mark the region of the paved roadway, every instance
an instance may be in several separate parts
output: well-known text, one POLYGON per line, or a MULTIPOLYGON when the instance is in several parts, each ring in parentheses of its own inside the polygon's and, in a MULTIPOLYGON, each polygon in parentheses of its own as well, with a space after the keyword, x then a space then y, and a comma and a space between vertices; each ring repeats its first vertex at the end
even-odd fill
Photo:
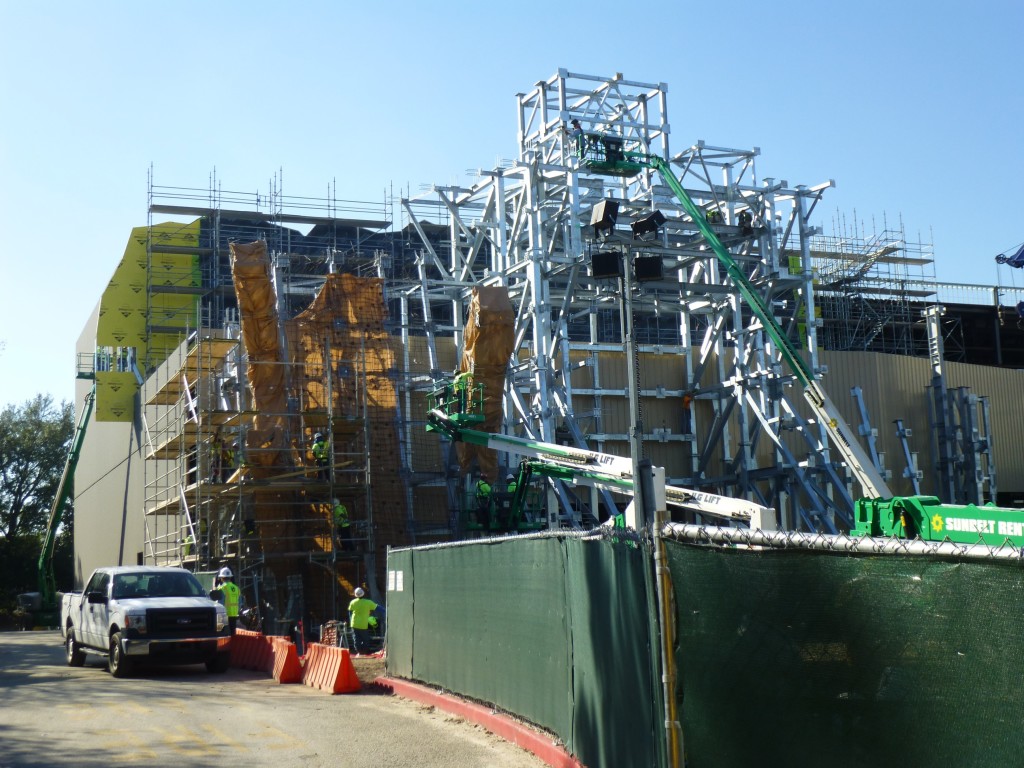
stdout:
POLYGON ((110 676, 101 657, 89 653, 84 668, 67 667, 60 633, 52 632, 0 633, 0 768, 23 766, 148 766, 314 768, 325 765, 334 768, 448 767, 455 768, 534 768, 544 765, 538 758, 463 720, 401 698, 368 692, 332 696, 303 685, 279 685, 262 673, 231 669, 226 675, 211 675, 201 666, 155 668, 123 681, 110 676))

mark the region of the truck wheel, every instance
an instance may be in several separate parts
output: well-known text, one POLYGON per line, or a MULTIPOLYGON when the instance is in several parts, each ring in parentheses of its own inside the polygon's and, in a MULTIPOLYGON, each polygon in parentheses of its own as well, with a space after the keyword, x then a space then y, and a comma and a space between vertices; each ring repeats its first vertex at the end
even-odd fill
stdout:
POLYGON ((112 675, 117 678, 123 678, 130 675, 133 668, 133 663, 124 653, 121 642, 122 636, 119 632, 111 636, 109 649, 108 664, 109 670, 112 675))
POLYGON ((207 661, 206 666, 208 672, 213 673, 222 674, 228 671, 230 664, 230 653, 218 653, 215 657, 207 661))
POLYGON ((74 638, 73 629, 68 627, 65 641, 67 664, 72 667, 79 667, 83 666, 85 659, 85 653, 74 638))

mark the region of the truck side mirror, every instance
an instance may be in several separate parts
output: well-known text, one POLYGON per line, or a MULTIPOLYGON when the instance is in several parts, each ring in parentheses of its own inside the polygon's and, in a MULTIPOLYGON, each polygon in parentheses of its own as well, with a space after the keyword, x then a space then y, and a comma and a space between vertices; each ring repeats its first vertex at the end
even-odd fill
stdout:
POLYGON ((88 604, 107 604, 107 597, 105 593, 100 591, 90 591, 87 596, 88 604))

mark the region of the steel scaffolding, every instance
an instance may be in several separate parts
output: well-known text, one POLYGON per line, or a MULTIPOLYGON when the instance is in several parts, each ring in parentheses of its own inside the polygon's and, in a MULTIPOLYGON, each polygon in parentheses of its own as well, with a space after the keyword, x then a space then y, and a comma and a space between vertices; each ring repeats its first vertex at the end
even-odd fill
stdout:
MULTIPOLYGON (((470 188, 434 186, 427 194, 401 200, 410 228, 419 234, 421 284, 413 290, 427 317, 440 311, 453 319, 453 342, 457 348, 472 289, 477 285, 505 285, 517 308, 515 367, 506 392, 507 427, 514 432, 553 443, 564 432, 578 445, 623 454, 629 437, 621 425, 607 424, 607 405, 626 396, 616 364, 601 355, 623 350, 615 329, 621 301, 617 286, 592 276, 594 254, 615 250, 629 261, 640 255, 661 257, 664 278, 640 284, 632 300, 642 356, 678 356, 682 375, 675 379, 647 377, 640 384, 645 409, 654 414, 656 401, 669 401, 674 414, 657 429, 649 419, 644 426, 645 451, 676 448, 655 457, 669 468, 671 483, 746 498, 780 509, 783 527, 835 531, 847 520, 851 506, 846 473, 832 461, 821 427, 809 421, 790 392, 791 376, 674 196, 649 170, 615 177, 589 170, 581 162, 568 123, 577 119, 587 140, 629 146, 667 159, 690 196, 706 211, 717 232, 817 371, 817 324, 802 321, 816 315, 812 214, 831 182, 811 187, 757 177, 755 162, 760 150, 729 149, 698 142, 680 151, 670 150, 666 84, 633 82, 618 75, 605 78, 561 71, 519 97, 519 157, 481 175, 470 188), (656 237, 637 241, 625 228, 658 211, 666 218, 656 237), (597 215, 604 200, 616 203, 618 219, 609 227, 597 215)), ((580 522, 579 512, 562 504, 562 522, 580 522)), ((448 329, 427 325, 433 346, 448 329)))

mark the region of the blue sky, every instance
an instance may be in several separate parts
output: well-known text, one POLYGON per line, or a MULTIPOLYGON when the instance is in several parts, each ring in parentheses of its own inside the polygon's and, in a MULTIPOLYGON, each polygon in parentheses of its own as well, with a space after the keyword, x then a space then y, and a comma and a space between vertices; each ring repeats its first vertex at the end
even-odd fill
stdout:
POLYGON ((0 205, 6 226, 0 257, 4 275, 0 319, 0 407, 46 392, 59 401, 73 396, 75 342, 121 256, 132 227, 147 223, 147 169, 159 185, 206 188, 214 168, 224 190, 265 193, 280 170, 287 195, 325 196, 333 182, 340 198, 383 202, 389 190, 467 181, 466 168, 489 168, 516 151, 516 95, 563 67, 575 72, 668 84, 673 149, 698 141, 741 149, 761 147, 757 173, 811 186, 834 178, 815 220, 830 230, 833 215, 870 222, 902 217, 909 237, 933 242, 939 280, 1024 286, 1024 274, 998 273, 992 257, 1024 241, 1024 221, 1017 204, 1024 167, 1021 145, 1022 81, 1018 50, 1024 5, 1018 2, 829 2, 654 3, 648 12, 622 2, 417 3, 154 2, 26 3, 0 0, 0 205))

